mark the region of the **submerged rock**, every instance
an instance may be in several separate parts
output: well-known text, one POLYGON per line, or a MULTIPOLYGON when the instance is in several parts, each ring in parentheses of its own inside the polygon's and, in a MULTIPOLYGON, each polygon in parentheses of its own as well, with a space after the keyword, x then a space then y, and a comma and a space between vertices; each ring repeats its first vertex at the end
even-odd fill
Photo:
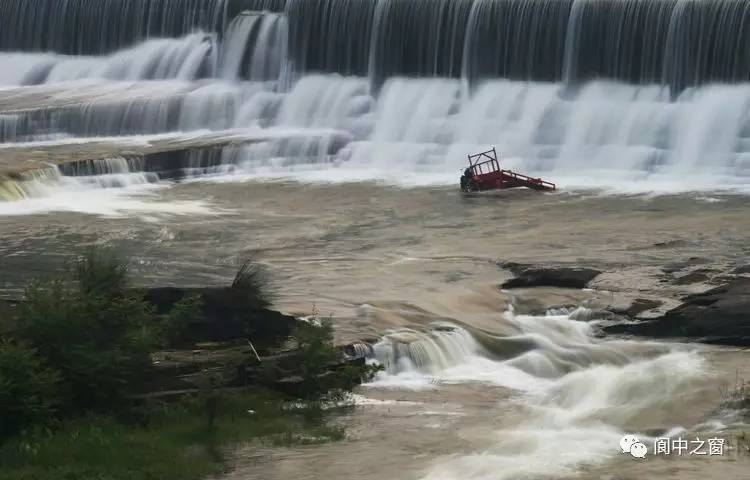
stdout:
POLYGON ((701 257, 694 256, 687 259, 678 261, 674 261, 667 264, 662 267, 662 271, 667 274, 673 274, 696 266, 705 264, 710 263, 709 259, 701 257))
POLYGON ((705 343, 740 346, 750 346, 750 278, 736 278, 725 285, 706 292, 685 297, 683 304, 669 311, 664 315, 653 320, 636 323, 625 323, 604 327, 605 332, 611 334, 628 334, 661 338, 674 337, 688 338, 705 343))
POLYGON ((516 277, 509 280, 502 284, 502 288, 508 289, 517 288, 546 286, 550 287, 573 288, 581 289, 586 287, 589 282, 599 275, 601 271, 592 268, 576 267, 543 267, 521 264, 511 262, 507 262, 499 265, 503 268, 510 270, 516 277))
POLYGON ((602 309, 594 309, 583 307, 579 307, 574 309, 570 312, 569 317, 572 320, 579 321, 606 320, 612 320, 618 317, 617 315, 611 311, 602 309))

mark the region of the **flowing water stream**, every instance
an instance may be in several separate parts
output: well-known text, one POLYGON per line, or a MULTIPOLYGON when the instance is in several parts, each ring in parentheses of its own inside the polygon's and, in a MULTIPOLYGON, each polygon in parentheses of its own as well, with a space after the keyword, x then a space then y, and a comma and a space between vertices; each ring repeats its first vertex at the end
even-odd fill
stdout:
MULTIPOLYGON (((620 454, 618 442, 624 433, 634 433, 652 449, 654 438, 668 435, 728 439, 746 428, 742 420, 720 410, 722 389, 750 366, 743 350, 597 336, 598 317, 571 306, 584 303, 594 292, 532 292, 531 299, 570 307, 539 315, 513 314, 513 299, 497 287, 508 276, 494 264, 498 259, 573 262, 622 271, 623 278, 638 282, 665 264, 707 255, 714 269, 747 257, 746 197, 733 195, 630 196, 571 193, 541 196, 523 191, 500 196, 461 197, 453 188, 438 187, 409 189, 367 183, 321 184, 253 180, 217 183, 197 180, 177 185, 156 185, 147 193, 98 198, 83 193, 77 201, 91 203, 86 211, 0 216, 3 293, 15 297, 26 279, 56 271, 83 245, 108 242, 131 254, 133 279, 140 284, 206 285, 227 283, 242 259, 256 250, 278 284, 277 307, 288 312, 308 315, 314 302, 324 315, 332 313, 340 342, 370 341, 372 357, 387 367, 373 382, 357 390, 359 407, 336 420, 347 425, 347 442, 292 448, 250 448, 237 451, 232 478, 494 479, 499 478, 708 478, 716 472, 740 478, 750 465, 735 450, 722 457, 654 456, 641 460, 620 454)), ((74 201, 74 188, 64 187, 66 197, 74 201)))

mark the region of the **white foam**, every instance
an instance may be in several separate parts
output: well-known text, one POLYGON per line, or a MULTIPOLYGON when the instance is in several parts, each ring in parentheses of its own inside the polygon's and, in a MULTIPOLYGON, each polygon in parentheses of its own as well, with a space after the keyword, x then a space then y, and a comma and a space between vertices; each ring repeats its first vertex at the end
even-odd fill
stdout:
POLYGON ((202 33, 195 33, 179 39, 151 39, 130 48, 119 51, 107 56, 70 56, 47 53, 6 53, 0 54, 0 61, 13 67, 0 74, 0 86, 21 85, 30 81, 38 82, 39 79, 29 77, 47 70, 42 78, 43 82, 51 84, 75 80, 95 78, 117 80, 166 79, 170 78, 188 80, 195 78, 202 64, 211 53, 215 39, 213 35, 202 33))
POLYGON ((118 188, 104 188, 86 181, 81 181, 79 177, 64 177, 65 181, 61 183, 49 183, 37 185, 35 189, 37 195, 13 201, 0 201, 0 216, 12 216, 38 214, 57 212, 74 212, 106 216, 120 216, 133 214, 168 215, 213 215, 222 213, 203 201, 165 201, 158 198, 157 192, 169 184, 152 184, 139 182, 131 185, 118 188))
POLYGON ((355 405, 368 406, 413 406, 422 405, 421 402, 408 401, 404 400, 382 399, 371 398, 357 394, 350 394, 349 400, 353 402, 355 405))
MULTIPOLYGON (((425 475, 424 480, 490 480, 548 476, 557 478, 576 472, 581 465, 603 462, 619 454, 618 441, 625 432, 625 427, 634 423, 647 411, 669 409, 674 399, 694 390, 705 373, 704 363, 698 350, 656 343, 596 339, 591 323, 575 321, 566 315, 526 316, 507 312, 504 320, 519 332, 515 337, 534 347, 507 360, 499 360, 481 346, 463 329, 441 323, 425 331, 403 329, 392 332, 374 347, 375 354, 387 367, 371 385, 402 389, 439 389, 450 383, 484 382, 514 390, 518 393, 507 400, 519 403, 519 424, 495 432, 494 439, 482 452, 438 459, 425 475)), ((682 426, 674 425, 672 431, 681 431, 682 426)), ((645 439, 651 439, 648 435, 638 434, 645 439)))
POLYGON ((746 119, 740 107, 750 101, 750 85, 711 85, 685 92, 674 101, 662 87, 593 82, 574 92, 561 85, 493 80, 477 88, 469 97, 463 95, 459 81, 444 79, 390 79, 376 97, 371 94, 365 80, 332 75, 304 77, 282 101, 275 126, 330 127, 350 132, 354 141, 332 153, 321 147, 316 155, 310 149, 303 155, 283 155, 283 161, 269 163, 270 157, 282 151, 278 148, 247 150, 235 163, 241 167, 238 180, 292 179, 307 182, 341 182, 378 181, 401 186, 454 185, 466 161, 466 154, 496 146, 505 167, 548 178, 564 189, 597 189, 616 194, 647 193, 668 194, 692 191, 750 192, 750 141, 744 137, 746 119))

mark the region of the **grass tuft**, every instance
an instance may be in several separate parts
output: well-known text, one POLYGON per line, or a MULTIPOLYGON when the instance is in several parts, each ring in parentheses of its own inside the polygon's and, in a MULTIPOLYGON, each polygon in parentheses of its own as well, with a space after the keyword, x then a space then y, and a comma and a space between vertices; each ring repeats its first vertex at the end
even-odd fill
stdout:
POLYGON ((260 264, 252 257, 244 262, 236 274, 232 284, 232 288, 242 292, 246 299, 260 308, 266 308, 272 305, 274 296, 274 292, 273 287, 264 267, 260 264))

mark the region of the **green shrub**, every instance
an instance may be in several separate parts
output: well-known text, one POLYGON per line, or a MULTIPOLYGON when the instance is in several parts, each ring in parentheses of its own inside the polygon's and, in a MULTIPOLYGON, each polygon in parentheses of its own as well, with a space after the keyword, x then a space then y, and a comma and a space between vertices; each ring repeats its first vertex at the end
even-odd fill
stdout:
POLYGON ((294 335, 302 352, 302 362, 301 369, 303 381, 302 386, 302 395, 309 400, 317 399, 326 394, 337 385, 336 379, 328 373, 328 366, 341 358, 340 352, 333 346, 333 328, 331 319, 319 319, 315 318, 310 322, 302 322, 296 327, 294 335))
POLYGON ((122 294, 127 287, 127 274, 128 270, 127 263, 115 250, 108 248, 96 247, 90 249, 75 262, 74 273, 82 295, 114 296, 122 294))
POLYGON ((153 330, 154 317, 150 306, 136 295, 127 293, 122 263, 114 257, 110 257, 100 251, 88 254, 79 260, 74 269, 79 288, 72 288, 61 281, 33 282, 26 290, 26 301, 20 313, 20 336, 39 353, 46 363, 60 372, 66 391, 61 400, 61 407, 65 413, 79 413, 87 411, 110 411, 119 409, 131 394, 138 392, 148 377, 152 365, 150 354, 156 344, 156 336, 153 330))
POLYGON ((297 341, 302 352, 302 396, 308 400, 313 401, 323 398, 328 401, 341 402, 346 397, 345 392, 350 391, 364 381, 371 380, 378 371, 382 370, 382 366, 350 363, 341 365, 343 358, 339 349, 334 346, 333 327, 332 318, 320 319, 315 312, 311 322, 300 322, 295 331, 294 336, 297 341))
POLYGON ((177 348, 188 347, 192 345, 189 334, 191 325, 201 320, 203 316, 201 309, 203 304, 203 301, 200 295, 193 295, 184 298, 175 303, 171 310, 165 318, 163 332, 163 337, 166 344, 169 348, 177 348))
POLYGON ((343 429, 334 425, 308 425, 296 411, 281 409, 286 397, 260 389, 227 394, 219 406, 213 431, 208 431, 203 413, 205 406, 200 396, 186 397, 178 401, 151 405, 153 422, 146 427, 127 425, 105 416, 90 416, 64 421, 54 429, 32 429, 0 446, 0 480, 197 480, 216 477, 232 466, 226 463, 226 452, 252 441, 268 444, 300 444, 328 442, 345 438, 343 429))
POLYGON ((7 437, 18 433, 23 429, 31 425, 46 425, 54 418, 58 402, 58 392, 60 377, 59 373, 47 367, 42 361, 35 350, 19 343, 13 343, 7 340, 0 340, 0 413, 0 440, 7 437))
POLYGON ((379 364, 367 364, 361 365, 349 364, 342 369, 342 381, 343 385, 346 390, 351 390, 356 386, 362 383, 371 381, 377 373, 384 370, 384 366, 379 364))

